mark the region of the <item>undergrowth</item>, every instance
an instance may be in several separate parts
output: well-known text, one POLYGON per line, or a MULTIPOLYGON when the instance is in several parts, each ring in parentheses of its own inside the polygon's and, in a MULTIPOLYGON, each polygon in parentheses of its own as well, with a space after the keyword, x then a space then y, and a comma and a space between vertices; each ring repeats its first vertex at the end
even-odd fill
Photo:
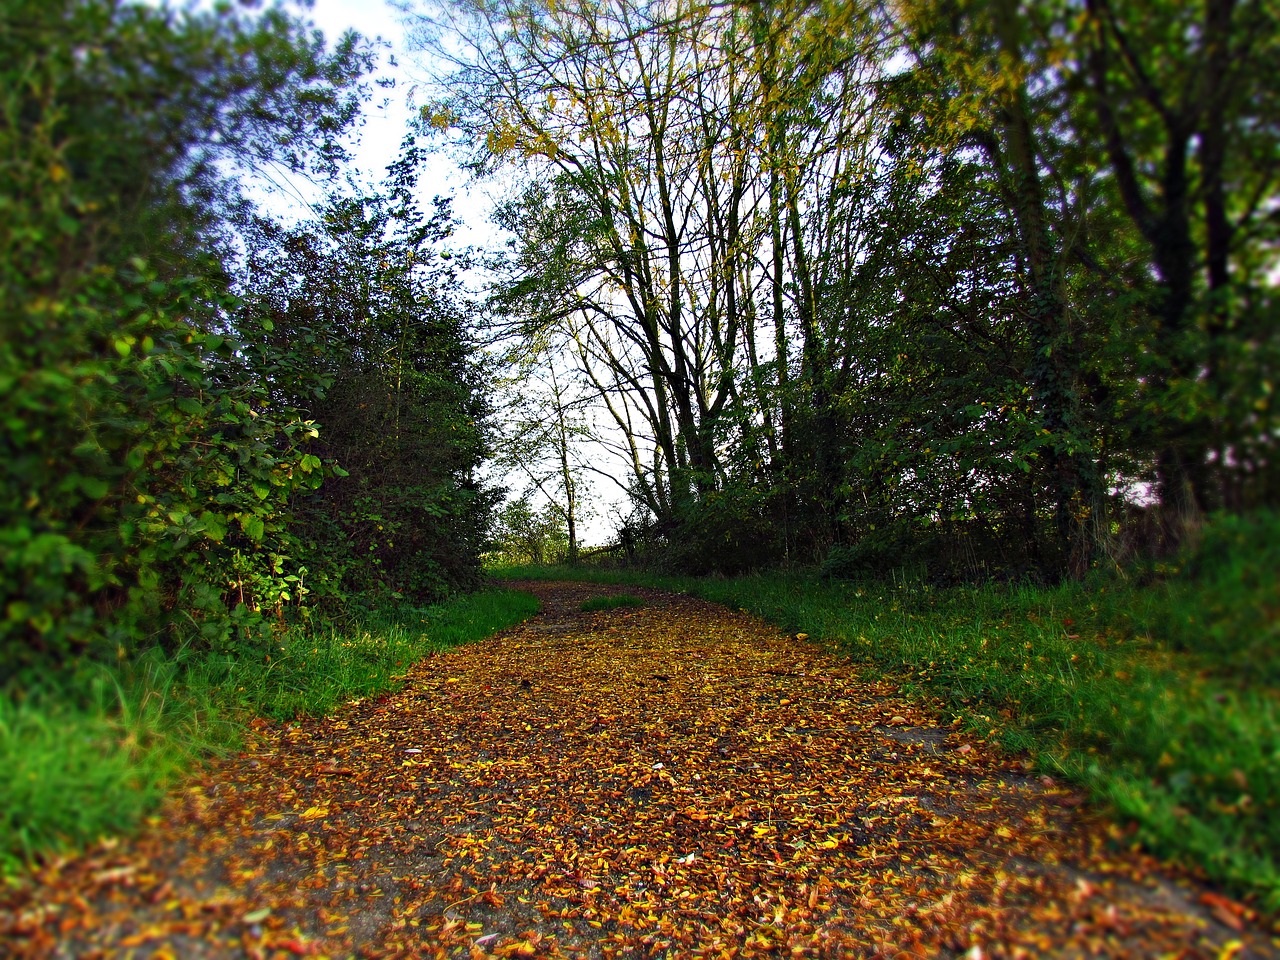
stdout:
POLYGON ((1280 570, 1280 513, 1215 520, 1195 548, 1169 561, 1053 587, 1003 584, 939 589, 915 580, 843 582, 802 574, 765 574, 725 579, 657 577, 631 571, 520 569, 518 576, 646 584, 676 589, 756 614, 791 632, 804 631, 875 671, 931 696, 980 735, 997 740, 1010 750, 1030 750, 1042 768, 1082 784, 1101 802, 1138 827, 1138 837, 1154 851, 1203 873, 1275 914, 1280 910, 1280 602, 1275 571, 1280 570))
POLYGON ((401 607, 374 613, 356 626, 286 632, 261 660, 218 658, 184 651, 169 657, 154 649, 138 659, 110 665, 90 664, 41 688, 0 690, 0 859, 0 872, 14 874, 26 863, 132 828, 160 802, 169 786, 201 759, 236 747, 246 719, 260 714, 281 719, 326 713, 344 701, 393 688, 412 663, 432 653, 480 639, 536 613, 537 601, 527 593, 492 589, 427 608, 401 607))

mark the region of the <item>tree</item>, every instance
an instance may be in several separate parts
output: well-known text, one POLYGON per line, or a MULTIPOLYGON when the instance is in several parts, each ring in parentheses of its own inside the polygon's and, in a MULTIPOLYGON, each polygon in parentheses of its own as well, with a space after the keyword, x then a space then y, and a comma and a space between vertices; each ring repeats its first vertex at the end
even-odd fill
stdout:
POLYGON ((473 54, 450 83, 455 96, 440 110, 480 148, 473 160, 481 166, 521 160, 538 173, 521 196, 503 211, 502 223, 522 238, 523 281, 511 290, 534 322, 566 325, 585 376, 613 403, 608 413, 625 435, 638 441, 631 464, 639 491, 658 518, 670 519, 697 493, 714 485, 717 466, 711 424, 729 398, 742 321, 740 289, 748 247, 720 218, 743 223, 752 182, 743 129, 733 126, 738 90, 725 65, 708 52, 708 41, 736 43, 731 16, 721 23, 693 4, 666 15, 622 2, 604 7, 565 3, 539 12, 518 3, 453 8, 468 17, 473 54))
POLYGON ((398 594, 428 603, 475 581, 494 495, 481 487, 475 472, 486 451, 487 404, 467 331, 473 308, 459 280, 460 261, 445 246, 454 226, 448 202, 437 198, 434 211, 426 216, 415 200, 422 152, 410 139, 381 192, 333 196, 319 221, 283 231, 265 224, 247 264, 241 332, 248 338, 291 343, 304 354, 297 366, 259 368, 257 372, 286 406, 302 410, 324 428, 316 450, 341 465, 342 471, 300 505, 302 534, 312 546, 312 569, 329 567, 334 593, 365 596, 398 594), (258 317, 269 317, 269 329, 255 329, 258 317), (305 384, 322 384, 316 391, 298 390, 305 384))
MULTIPOLYGON (((856 19, 851 5, 833 4, 818 11, 790 4, 765 26, 749 10, 692 3, 665 8, 621 1, 607 5, 571 3, 541 9, 519 4, 455 4, 445 10, 470 48, 448 80, 449 97, 430 116, 460 132, 476 169, 519 168, 529 175, 521 191, 500 211, 499 222, 519 238, 504 299, 510 312, 527 317, 530 336, 557 326, 620 436, 635 494, 660 525, 671 531, 697 513, 726 479, 725 442, 752 437, 770 446, 770 470, 779 469, 789 417, 789 324, 797 319, 806 345, 799 358, 806 400, 830 396, 814 284, 802 221, 815 184, 858 163, 849 131, 857 123, 859 72, 851 67, 844 88, 832 93, 823 65, 856 59, 851 49, 833 51, 815 68, 805 66, 803 54, 817 47, 785 42, 792 27, 811 37, 830 36, 828 12, 844 27, 856 19), (790 98, 778 95, 780 86, 795 81, 801 91, 790 98), (786 128, 764 157, 756 145, 786 128)), ((838 470, 823 452, 827 488, 838 470)), ((828 424, 808 430, 814 440, 832 434, 828 424)), ((819 403, 829 421, 831 403, 819 403)))
POLYGON ((1276 91, 1280 17, 1271 3, 1230 0, 1136 5, 1116 0, 1088 0, 1081 30, 1079 71, 1089 98, 1076 129, 1104 152, 1115 194, 1146 248, 1141 258, 1156 282, 1142 290, 1152 324, 1143 383, 1155 452, 1157 488, 1173 540, 1204 510, 1228 499, 1240 505, 1240 492, 1231 481, 1232 465, 1262 466, 1250 449, 1273 431, 1273 423, 1256 415, 1271 406, 1257 391, 1266 376, 1254 365, 1272 366, 1275 355, 1275 302, 1265 291, 1268 258, 1257 255, 1276 239, 1270 207, 1280 172, 1274 145, 1280 132, 1280 104, 1276 91))
POLYGON ((493 537, 493 545, 501 561, 510 564, 531 564, 539 566, 567 558, 568 543, 563 519, 552 503, 546 503, 541 511, 535 510, 526 494, 510 501, 499 511, 493 537))
POLYGON ((278 10, 254 18, 230 9, 182 13, 100 0, 20 1, 6 5, 0 37, 0 176, 0 282, 5 293, 0 341, 0 403, 8 418, 0 446, 0 659, 7 672, 62 663, 79 655, 170 641, 194 621, 205 644, 227 643, 260 629, 266 616, 298 601, 296 555, 287 533, 290 499, 319 481, 324 468, 306 446, 316 430, 290 409, 273 406, 240 364, 241 348, 221 330, 231 302, 219 240, 240 201, 228 161, 327 167, 341 155, 335 139, 353 118, 362 95, 357 82, 368 62, 354 37, 327 53, 321 40, 278 10))
POLYGON ((1065 96, 1063 73, 1054 65, 1063 58, 1051 23, 1060 12, 1051 6, 1023 9, 1013 0, 979 0, 973 3, 922 4, 904 7, 904 35, 924 74, 915 90, 928 91, 933 103, 914 97, 907 107, 929 118, 927 136, 935 148, 953 154, 976 153, 990 172, 991 182, 1012 220, 1013 266, 1021 288, 1020 325, 1024 327, 1027 347, 1025 377, 1034 399, 1038 455, 1043 455, 1059 544, 1078 573, 1088 566, 1100 513, 1104 512, 1102 480, 1098 470, 1096 425, 1087 421, 1080 406, 1086 359, 1078 315, 1070 299, 1069 287, 1081 224, 1081 204, 1091 172, 1053 122, 1065 96))
POLYGON ((437 26, 456 30, 446 94, 424 118, 454 132, 476 171, 520 172, 498 219, 516 238, 499 300, 526 344, 558 336, 615 430, 633 497, 678 562, 703 569, 819 557, 831 546, 882 534, 884 524, 1034 566, 1054 575, 1084 572, 1110 534, 1112 511, 1127 484, 1153 475, 1168 513, 1180 515, 1178 470, 1216 476, 1224 498, 1273 494, 1271 380, 1277 355, 1273 268, 1275 99, 1269 78, 1273 15, 1245 0, 1206 0, 1202 15, 1163 3, 1133 39, 1138 8, 1118 0, 1025 5, 1008 0, 922 0, 888 6, 835 0, 659 5, 616 0, 546 4, 460 2, 444 5, 437 26), (1233 53, 1259 68, 1247 79, 1227 63, 1233 53))
POLYGON ((504 397, 500 435, 495 444, 494 465, 530 485, 560 517, 567 532, 567 559, 571 564, 577 561, 579 545, 578 526, 582 516, 582 473, 591 468, 582 462, 579 447, 594 437, 582 413, 587 397, 573 394, 572 371, 557 369, 559 358, 549 345, 538 346, 524 341, 503 359, 505 370, 495 387, 504 397))

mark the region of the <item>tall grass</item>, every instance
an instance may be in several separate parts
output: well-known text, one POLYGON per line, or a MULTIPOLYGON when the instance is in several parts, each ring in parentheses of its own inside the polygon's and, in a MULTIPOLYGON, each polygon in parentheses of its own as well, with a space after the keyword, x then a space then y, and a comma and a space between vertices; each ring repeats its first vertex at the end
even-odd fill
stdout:
POLYGON ((183 656, 170 658, 154 650, 137 660, 110 666, 91 664, 45 688, 6 691, 0 698, 0 808, 0 865, 6 873, 39 855, 59 851, 97 837, 127 830, 158 804, 166 787, 194 758, 235 746, 240 727, 219 702, 218 690, 188 682, 183 656))
POLYGON ((537 601, 527 593, 493 589, 428 608, 403 607, 374 614, 359 626, 287 632, 273 650, 259 658, 212 658, 185 651, 171 657, 154 650, 136 660, 110 665, 90 665, 41 689, 0 691, 0 870, 11 874, 36 859, 131 829, 161 801, 170 785, 200 759, 236 746, 247 718, 258 714, 279 718, 325 714, 344 701, 392 689, 412 663, 435 652, 480 639, 536 613, 537 601))
POLYGON ((625 571, 518 570, 519 575, 666 586, 752 612, 792 632, 805 631, 865 666, 932 696, 981 735, 1034 754, 1043 768, 1073 779, 1138 827, 1139 837, 1158 853, 1181 861, 1280 914, 1280 549, 1280 514, 1265 513, 1243 518, 1224 518, 1211 525, 1196 548, 1173 560, 1052 588, 1025 585, 936 588, 904 576, 885 582, 838 582, 802 574, 766 574, 728 579, 652 577, 625 571))

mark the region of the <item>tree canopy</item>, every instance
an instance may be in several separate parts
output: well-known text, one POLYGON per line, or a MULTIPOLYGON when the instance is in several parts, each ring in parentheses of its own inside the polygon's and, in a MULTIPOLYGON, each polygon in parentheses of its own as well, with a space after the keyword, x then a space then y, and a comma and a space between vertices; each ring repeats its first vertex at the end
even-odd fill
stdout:
POLYGON ((1276 360, 1276 11, 1259 0, 1205 0, 1197 4, 1017 3, 1012 0, 921 0, 893 5, 827 0, 719 4, 618 0, 537 4, 457 0, 419 14, 420 38, 440 67, 440 99, 424 112, 423 125, 446 130, 478 173, 502 170, 511 187, 497 220, 516 237, 498 295, 507 326, 531 345, 557 339, 605 419, 647 537, 668 560, 690 568, 732 569, 787 559, 929 555, 940 575, 1032 569, 1052 577, 1083 571, 1134 546, 1170 548, 1207 512, 1275 502, 1273 386, 1276 360))

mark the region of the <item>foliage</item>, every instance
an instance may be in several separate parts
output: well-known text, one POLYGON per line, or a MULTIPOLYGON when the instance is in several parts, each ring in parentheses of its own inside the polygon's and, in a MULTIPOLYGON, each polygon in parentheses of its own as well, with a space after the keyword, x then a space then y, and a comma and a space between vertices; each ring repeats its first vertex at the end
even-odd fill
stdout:
POLYGON ((686 503, 664 524, 657 524, 650 534, 657 534, 648 554, 637 555, 636 561, 657 568, 697 574, 716 572, 732 574, 765 568, 777 563, 785 556, 786 542, 772 519, 772 508, 778 499, 778 492, 759 482, 734 482, 727 480, 708 489, 698 501, 686 503))
POLYGON ((103 0, 20 1, 5 8, 0 31, 0 286, 5 292, 0 346, 0 650, 0 758, 14 774, 0 789, 4 857, 27 856, 133 824, 193 757, 230 739, 241 709, 281 713, 327 709, 338 700, 387 685, 397 670, 436 646, 488 632, 528 611, 528 601, 508 596, 464 602, 447 613, 415 611, 412 624, 374 624, 353 639, 306 625, 317 598, 332 619, 355 590, 354 610, 404 593, 425 602, 475 581, 490 499, 471 476, 482 450, 483 401, 462 328, 468 316, 447 251, 433 251, 449 233, 446 209, 429 219, 412 203, 418 160, 410 145, 384 197, 334 199, 305 268, 281 279, 281 292, 324 279, 311 316, 298 316, 299 300, 272 301, 242 278, 268 237, 301 254, 308 230, 287 231, 250 217, 242 180, 260 166, 331 175, 345 156, 340 140, 364 102, 369 53, 353 34, 328 51, 321 37, 276 7, 255 15, 228 4, 184 11, 103 0), (332 423, 322 444, 317 415, 332 423))
POLYGON ((350 699, 375 695, 396 687, 416 661, 455 646, 478 640, 534 614, 538 603, 528 594, 505 590, 488 590, 429 608, 391 607, 343 626, 291 630, 275 638, 271 652, 260 658, 202 653, 191 647, 170 656, 156 649, 110 665, 85 665, 80 676, 25 689, 13 685, 0 693, 0 764, 9 773, 0 783, 0 865, 6 869, 111 835, 128 832, 160 804, 170 786, 203 759, 240 744, 246 720, 261 715, 284 718, 325 714, 350 699))
POLYGON ((253 364, 274 395, 324 425, 316 452, 341 464, 341 473, 299 503, 299 537, 305 540, 313 577, 319 574, 330 596, 402 597, 429 603, 476 582, 480 551, 494 497, 474 476, 485 450, 486 403, 467 330, 471 306, 458 274, 464 265, 446 246, 454 225, 447 201, 439 200, 428 217, 415 201, 421 151, 409 140, 380 194, 335 195, 317 222, 285 230, 260 222, 246 266, 245 306, 236 323, 277 349, 297 345, 291 364, 253 364), (261 316, 271 318, 264 331, 255 329, 261 316))
POLYGON ((600 428, 587 442, 615 462, 660 563, 689 572, 739 572, 777 561, 810 562, 883 536, 943 544, 938 576, 1081 576, 1133 550, 1169 553, 1208 509, 1275 505, 1274 385, 1277 359, 1275 264, 1276 131, 1275 14, 1263 0, 1141 4, 1121 0, 1028 4, 997 0, 680 5, 675 11, 625 0, 536 4, 445 3, 421 35, 433 51, 442 99, 425 116, 481 174, 500 171, 509 190, 496 219, 515 236, 494 293, 515 352, 559 346, 557 364, 575 365, 600 428), (1135 510, 1143 489, 1156 495, 1155 509, 1135 510))
POLYGON ((88 0, 10 5, 4 16, 0 153, 12 160, 0 166, 0 286, 6 291, 0 355, 0 403, 5 411, 0 492, 0 661, 10 673, 66 663, 85 653, 105 655, 178 640, 175 631, 196 628, 206 646, 224 647, 254 636, 305 595, 303 562, 288 524, 293 497, 318 485, 326 469, 307 447, 317 430, 294 410, 277 404, 239 362, 249 347, 219 332, 223 316, 235 308, 217 255, 217 236, 236 206, 236 186, 224 171, 233 156, 303 168, 311 161, 330 166, 341 154, 333 140, 355 115, 365 57, 350 37, 333 53, 278 11, 253 19, 226 8, 197 14, 88 0))
POLYGON ((896 525, 882 532, 872 531, 854 544, 833 546, 819 571, 823 577, 847 579, 874 578, 881 576, 888 570, 913 567, 919 555, 919 546, 909 538, 902 525, 896 525))
POLYGON ((508 501, 497 514, 490 551, 486 558, 486 564, 492 568, 503 568, 524 563, 528 563, 538 566, 566 558, 570 546, 562 513, 552 504, 544 505, 540 511, 535 511, 527 495, 508 501))

